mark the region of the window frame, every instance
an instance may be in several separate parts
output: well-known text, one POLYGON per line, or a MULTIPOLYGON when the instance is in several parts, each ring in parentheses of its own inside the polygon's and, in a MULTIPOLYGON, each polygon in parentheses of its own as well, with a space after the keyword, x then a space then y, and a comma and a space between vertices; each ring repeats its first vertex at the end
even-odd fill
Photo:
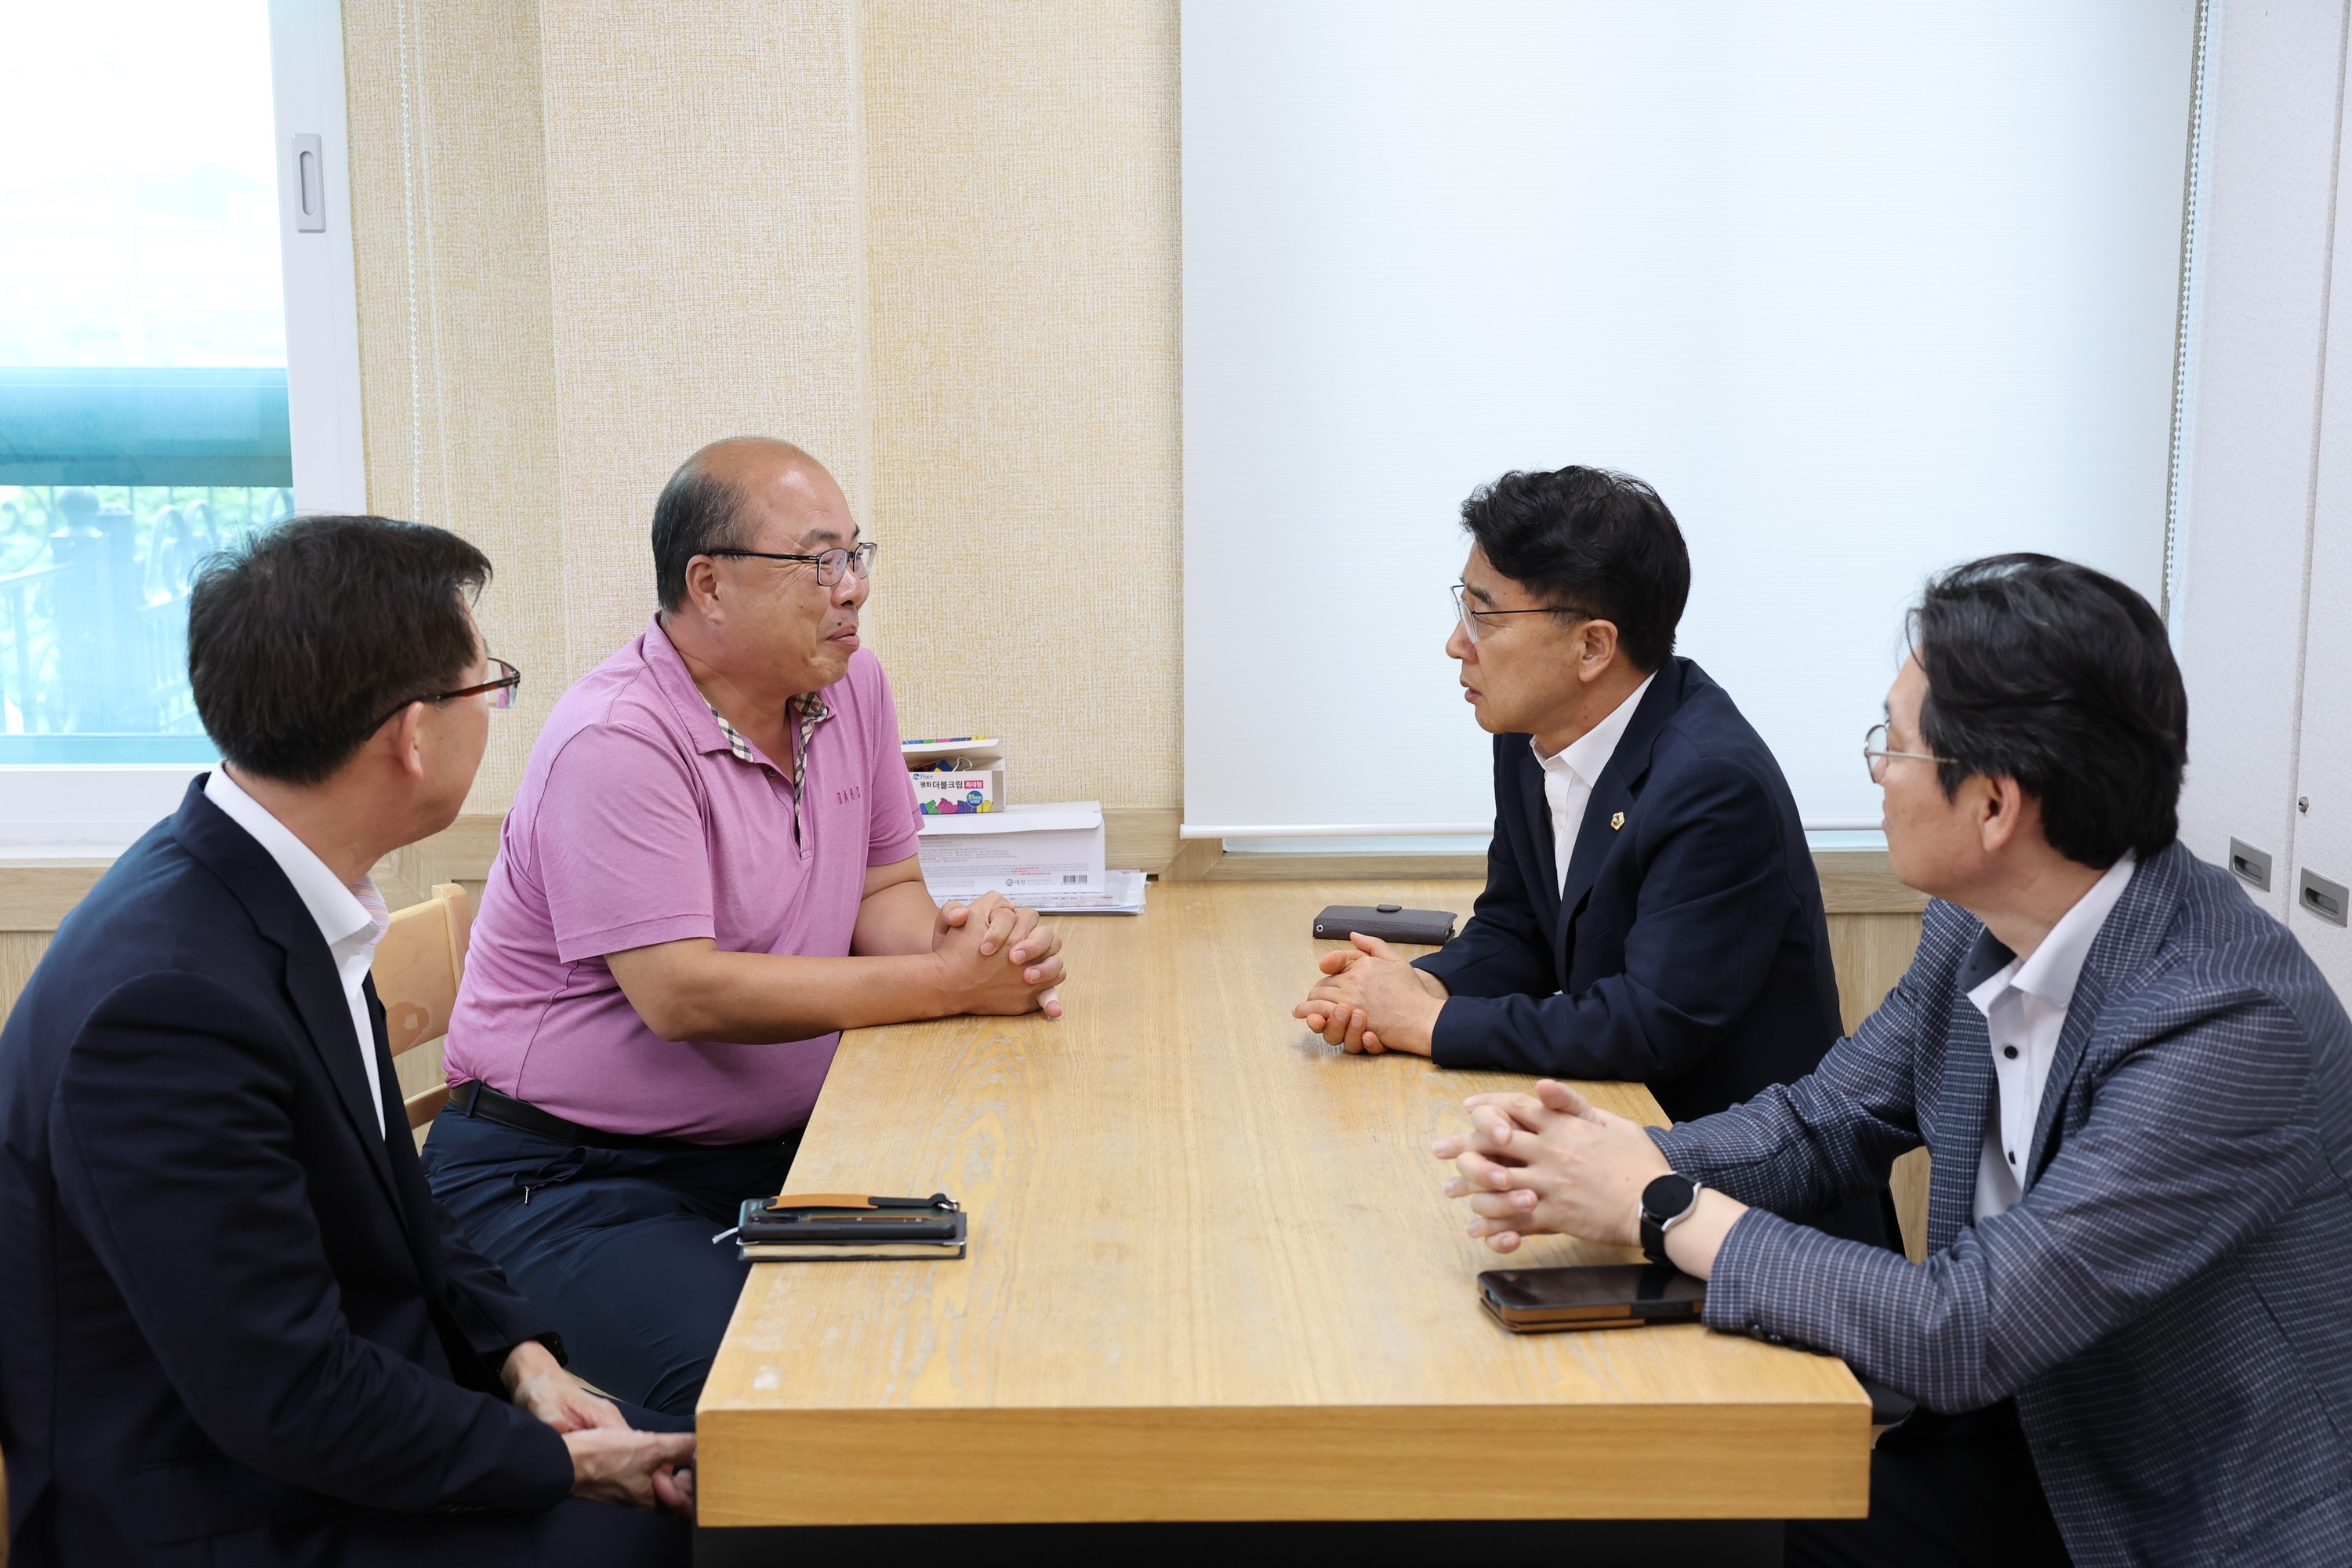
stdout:
MULTIPOLYGON (((287 369, 295 507, 298 512, 365 511, 366 499, 342 26, 339 0, 268 0, 281 263, 287 328, 287 369), (326 214, 324 231, 301 232, 297 227, 295 137, 319 136, 326 214)), ((0 764, 0 866, 80 865, 110 860, 175 808, 189 782, 211 764, 108 763, 104 764, 0 764)))

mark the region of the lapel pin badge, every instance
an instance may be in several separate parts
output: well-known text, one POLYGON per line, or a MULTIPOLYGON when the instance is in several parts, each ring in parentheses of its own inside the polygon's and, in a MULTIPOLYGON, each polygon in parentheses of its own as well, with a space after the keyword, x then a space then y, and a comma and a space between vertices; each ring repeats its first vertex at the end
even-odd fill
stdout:
POLYGON ((1622 829, 1625 821, 1625 815, 1622 810, 1613 814, 1610 820, 1610 826, 1612 831, 1622 829))

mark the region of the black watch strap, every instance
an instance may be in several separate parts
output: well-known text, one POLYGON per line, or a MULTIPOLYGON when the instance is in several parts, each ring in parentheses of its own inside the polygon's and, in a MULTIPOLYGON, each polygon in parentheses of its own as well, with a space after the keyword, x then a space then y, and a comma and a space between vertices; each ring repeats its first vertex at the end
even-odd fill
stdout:
POLYGON ((1684 1218, 1696 1205, 1702 1184, 1691 1178, 1672 1173, 1656 1178, 1644 1188, 1641 1201, 1640 1227, 1642 1250, 1654 1263, 1672 1267, 1665 1247, 1666 1228, 1684 1218))

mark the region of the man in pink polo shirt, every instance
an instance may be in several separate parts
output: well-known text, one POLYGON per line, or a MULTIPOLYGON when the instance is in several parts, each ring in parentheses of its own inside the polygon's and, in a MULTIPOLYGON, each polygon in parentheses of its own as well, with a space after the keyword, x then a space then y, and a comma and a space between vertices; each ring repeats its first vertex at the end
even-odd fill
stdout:
POLYGON ((552 1318, 583 1376, 610 1392, 667 1412, 691 1411, 745 1275, 731 1247, 711 1242, 745 1197, 780 1191, 842 1029, 961 1013, 1058 1012, 1059 936, 999 898, 936 909, 916 860, 918 817, 887 680, 856 637, 873 558, 834 479, 808 454, 783 442, 741 437, 706 447, 678 469, 657 501, 652 533, 660 610, 646 631, 564 694, 536 742, 484 895, 446 1051, 453 1100, 436 1121, 424 1155, 432 1187, 477 1242, 552 1318))

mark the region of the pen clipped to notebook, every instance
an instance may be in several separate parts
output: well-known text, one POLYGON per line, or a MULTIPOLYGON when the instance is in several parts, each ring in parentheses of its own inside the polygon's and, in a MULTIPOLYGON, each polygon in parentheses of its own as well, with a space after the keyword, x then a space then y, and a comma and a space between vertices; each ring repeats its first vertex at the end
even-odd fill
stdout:
POLYGON ((743 1201, 735 1230, 714 1237, 714 1243, 734 1237, 740 1258, 748 1261, 898 1258, 962 1258, 966 1249, 966 1216, 960 1205, 941 1192, 926 1198, 835 1194, 787 1194, 770 1199, 755 1198, 743 1201))

